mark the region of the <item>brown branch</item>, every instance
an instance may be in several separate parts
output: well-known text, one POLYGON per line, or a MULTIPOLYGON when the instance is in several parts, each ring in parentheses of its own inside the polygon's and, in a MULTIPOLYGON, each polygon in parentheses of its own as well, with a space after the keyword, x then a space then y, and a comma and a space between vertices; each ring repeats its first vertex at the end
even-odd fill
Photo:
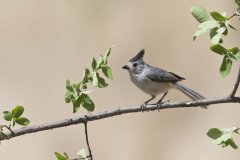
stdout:
POLYGON ((239 68, 237 80, 236 81, 233 89, 229 96, 230 99, 234 97, 238 88, 240 81, 240 68, 239 68))
MULTIPOLYGON (((142 112, 141 106, 142 105, 128 108, 120 108, 110 111, 106 111, 101 113, 93 114, 86 115, 73 118, 66 119, 53 122, 30 126, 24 127, 17 129, 11 130, 15 133, 13 134, 10 132, 4 133, 9 137, 6 139, 9 139, 23 135, 42 131, 55 129, 56 128, 64 127, 72 125, 74 125, 82 123, 86 123, 88 122, 102 119, 116 116, 129 113, 142 112)), ((161 107, 163 109, 177 108, 192 107, 197 107, 207 105, 217 104, 224 103, 240 103, 240 97, 236 97, 230 98, 227 95, 226 97, 211 99, 201 100, 197 101, 179 102, 168 102, 164 103, 161 107)), ((145 110, 146 111, 154 111, 158 109, 157 105, 148 105, 145 110)))

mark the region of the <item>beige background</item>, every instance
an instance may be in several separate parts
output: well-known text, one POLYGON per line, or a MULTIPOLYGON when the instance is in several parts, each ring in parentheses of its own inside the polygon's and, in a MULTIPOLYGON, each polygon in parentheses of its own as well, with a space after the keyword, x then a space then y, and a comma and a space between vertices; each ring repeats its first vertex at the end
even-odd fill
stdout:
MULTIPOLYGON (((75 82, 81 79, 83 67, 90 64, 91 57, 104 53, 111 45, 116 45, 109 60, 114 73, 114 80, 107 89, 95 89, 91 96, 95 100, 96 106, 95 113, 120 107, 125 107, 140 104, 150 97, 136 88, 130 81, 127 72, 120 68, 142 48, 146 49, 145 61, 154 65, 174 72, 186 78, 185 85, 197 90, 209 98, 223 96, 230 92, 236 77, 237 65, 235 64, 230 76, 223 79, 218 72, 221 61, 221 57, 208 51, 209 39, 207 35, 202 36, 193 43, 192 37, 197 27, 197 23, 190 14, 189 9, 194 4, 200 4, 210 11, 215 10, 233 13, 236 7, 233 1, 226 1, 214 0, 210 1, 192 0, 181 1, 113 0, 6 0, 0 0, 0 69, 1 81, 0 85, 1 111, 7 110, 17 105, 22 105, 26 107, 25 115, 31 119, 32 124, 39 124, 85 114, 83 109, 73 116, 71 105, 64 102, 65 86, 65 80, 69 79, 75 82)), ((144 160, 148 159, 179 160, 201 160, 215 159, 222 160, 239 158, 239 152, 229 148, 223 149, 219 146, 213 145, 211 140, 205 135, 210 127, 222 127, 240 126, 239 119, 240 107, 236 104, 212 105, 207 111, 199 108, 171 109, 156 112, 129 114, 89 123, 90 140, 95 160, 144 160)), ((22 136, 3 142, 0 147, 0 159, 11 160, 17 159, 54 160, 54 151, 69 153, 70 157, 75 157, 76 152, 81 148, 86 147, 83 126, 78 125, 69 127, 22 136)), ((230 31, 230 38, 225 38, 227 46, 239 45, 239 32, 230 31)), ((177 91, 173 91, 165 98, 174 101, 180 101, 189 99, 177 91)), ((236 26, 240 24, 237 18, 231 22, 236 26)))

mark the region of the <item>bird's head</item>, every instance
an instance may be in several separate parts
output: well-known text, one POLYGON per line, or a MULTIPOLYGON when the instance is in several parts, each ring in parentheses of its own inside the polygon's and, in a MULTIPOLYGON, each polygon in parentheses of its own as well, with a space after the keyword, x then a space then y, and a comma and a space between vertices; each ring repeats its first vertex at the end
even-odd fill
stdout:
POLYGON ((141 72, 144 68, 144 64, 145 64, 143 60, 144 55, 145 51, 143 48, 138 54, 131 59, 130 59, 128 63, 121 68, 128 70, 130 73, 137 74, 141 73, 141 72))

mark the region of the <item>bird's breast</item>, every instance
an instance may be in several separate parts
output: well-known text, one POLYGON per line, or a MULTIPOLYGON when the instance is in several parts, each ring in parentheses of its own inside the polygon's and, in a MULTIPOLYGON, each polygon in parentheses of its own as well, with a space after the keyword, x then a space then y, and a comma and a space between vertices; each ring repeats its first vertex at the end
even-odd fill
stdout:
POLYGON ((150 95, 155 95, 155 96, 159 94, 167 92, 171 87, 172 89, 173 84, 169 82, 160 82, 152 81, 149 79, 143 74, 133 74, 129 73, 131 81, 140 89, 144 92, 150 95))

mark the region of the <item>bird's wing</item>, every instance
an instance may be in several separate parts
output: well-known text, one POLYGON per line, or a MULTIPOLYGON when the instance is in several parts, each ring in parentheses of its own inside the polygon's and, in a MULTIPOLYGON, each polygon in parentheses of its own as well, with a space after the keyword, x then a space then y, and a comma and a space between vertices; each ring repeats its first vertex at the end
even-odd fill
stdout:
POLYGON ((177 75, 171 72, 169 72, 165 70, 159 68, 153 67, 148 66, 151 67, 144 72, 146 77, 151 80, 153 81, 160 82, 175 82, 179 81, 184 80, 184 78, 177 75))

